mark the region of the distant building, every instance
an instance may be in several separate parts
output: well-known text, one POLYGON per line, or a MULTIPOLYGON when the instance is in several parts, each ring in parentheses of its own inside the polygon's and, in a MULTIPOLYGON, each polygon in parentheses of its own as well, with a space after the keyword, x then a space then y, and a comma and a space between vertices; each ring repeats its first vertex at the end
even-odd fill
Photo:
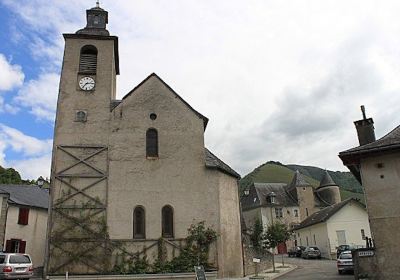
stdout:
POLYGON ((5 252, 9 252, 28 253, 32 258, 34 267, 43 266, 45 251, 46 231, 47 227, 48 209, 49 195, 48 191, 36 186, 28 185, 0 185, 0 238, 1 246, 5 252))
POLYGON ((398 231, 400 224, 400 206, 399 202, 400 194, 400 126, 397 127, 382 138, 375 140, 375 136, 373 122, 372 118, 366 118, 365 111, 362 106, 363 115, 363 119, 356 121, 355 124, 357 130, 360 146, 341 152, 339 156, 343 162, 360 182, 364 189, 374 245, 373 256, 359 258, 362 273, 368 274, 368 279, 400 279, 399 260, 400 245, 398 231))
MULTIPOLYGON (((291 229, 298 225, 302 221, 316 212, 341 201, 339 188, 326 170, 319 187, 315 189, 311 184, 307 182, 299 171, 296 171, 290 184, 280 183, 253 183, 250 187, 249 194, 241 198, 243 215, 247 228, 251 228, 258 217, 265 228, 274 221, 280 221, 285 224, 291 229)), ((298 242, 295 237, 286 244, 281 244, 278 248, 278 253, 285 253, 288 247, 294 246, 298 242)))
POLYGON ((350 198, 339 203, 327 207, 313 214, 300 223, 300 225, 294 228, 294 233, 296 237, 298 245, 307 246, 315 246, 319 248, 323 258, 336 258, 336 248, 340 245, 351 245, 354 247, 365 247, 365 238, 371 236, 367 213, 364 205, 355 199, 350 198))

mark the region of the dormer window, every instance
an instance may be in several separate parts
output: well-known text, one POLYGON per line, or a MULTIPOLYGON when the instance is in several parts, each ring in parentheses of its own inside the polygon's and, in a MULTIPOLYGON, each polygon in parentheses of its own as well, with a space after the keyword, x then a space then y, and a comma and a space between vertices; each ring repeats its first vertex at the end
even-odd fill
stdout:
POLYGON ((87 45, 83 47, 82 47, 80 55, 79 70, 80 73, 89 74, 96 74, 97 66, 97 56, 98 52, 96 47, 92 45, 87 45))
POLYGON ((94 17, 94 23, 95 25, 99 24, 99 17, 100 16, 96 15, 94 17))

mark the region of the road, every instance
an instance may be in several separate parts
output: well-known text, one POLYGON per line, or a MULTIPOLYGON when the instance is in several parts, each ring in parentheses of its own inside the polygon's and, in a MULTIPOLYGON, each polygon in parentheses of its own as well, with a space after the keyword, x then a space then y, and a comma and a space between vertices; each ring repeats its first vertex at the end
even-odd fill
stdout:
MULTIPOLYGON (((309 260, 298 258, 291 258, 285 257, 284 259, 285 263, 295 264, 298 268, 293 271, 282 276, 277 279, 282 280, 289 280, 294 279, 299 280, 328 279, 335 280, 350 279, 354 279, 354 275, 350 274, 339 275, 337 271, 336 265, 336 261, 323 259, 321 260, 315 260, 313 259, 309 260)), ((276 260, 280 262, 282 256, 276 256, 276 260)))

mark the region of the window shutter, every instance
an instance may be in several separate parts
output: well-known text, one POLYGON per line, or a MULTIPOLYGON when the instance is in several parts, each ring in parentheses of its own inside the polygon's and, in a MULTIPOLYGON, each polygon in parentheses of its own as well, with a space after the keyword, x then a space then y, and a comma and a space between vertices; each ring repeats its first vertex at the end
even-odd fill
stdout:
POLYGON ((11 253, 12 248, 11 245, 12 247, 12 242, 11 240, 7 240, 6 242, 6 246, 5 251, 7 253, 11 253))
POLYGON ((19 208, 19 211, 18 224, 24 225, 28 225, 29 217, 29 208, 19 208))
POLYGON ((19 241, 20 245, 19 246, 19 253, 25 253, 26 245, 26 241, 21 241, 23 240, 19 241))

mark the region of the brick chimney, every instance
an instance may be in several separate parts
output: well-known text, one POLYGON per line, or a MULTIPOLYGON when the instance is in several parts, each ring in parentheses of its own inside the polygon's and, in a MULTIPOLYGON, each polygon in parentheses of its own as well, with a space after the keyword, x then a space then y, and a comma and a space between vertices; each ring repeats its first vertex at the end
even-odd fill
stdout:
POLYGON ((357 132, 360 146, 373 142, 376 140, 375 136, 374 127, 374 123, 372 118, 366 118, 365 108, 362 104, 361 108, 363 119, 354 122, 357 132))

